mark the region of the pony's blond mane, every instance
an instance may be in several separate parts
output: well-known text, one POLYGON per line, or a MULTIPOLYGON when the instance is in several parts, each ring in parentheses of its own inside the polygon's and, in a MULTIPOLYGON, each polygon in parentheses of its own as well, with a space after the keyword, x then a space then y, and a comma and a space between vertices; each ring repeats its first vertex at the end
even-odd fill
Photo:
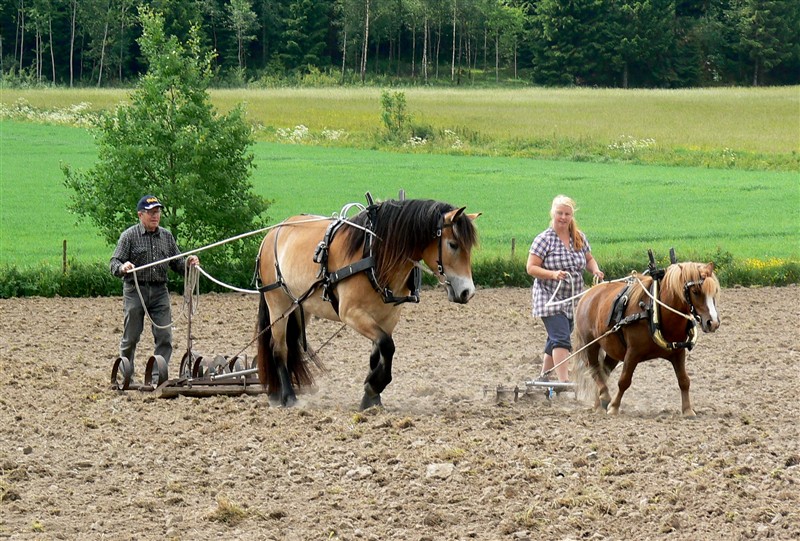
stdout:
MULTIPOLYGON (((703 279, 701 289, 704 295, 716 298, 720 290, 720 286, 712 265, 693 262, 671 264, 666 270, 661 283, 661 290, 662 294, 680 299, 683 299, 684 284, 691 282, 696 282, 703 279)), ((640 301, 648 302, 649 297, 637 282, 629 298, 629 305, 638 306, 640 301)), ((649 291, 653 277, 634 273, 649 291)))
POLYGON ((672 294, 682 298, 684 285, 688 282, 696 282, 703 279, 701 289, 704 295, 714 298, 719 292, 719 283, 713 272, 713 266, 700 263, 686 262, 671 265, 668 267, 662 283, 664 290, 672 294))

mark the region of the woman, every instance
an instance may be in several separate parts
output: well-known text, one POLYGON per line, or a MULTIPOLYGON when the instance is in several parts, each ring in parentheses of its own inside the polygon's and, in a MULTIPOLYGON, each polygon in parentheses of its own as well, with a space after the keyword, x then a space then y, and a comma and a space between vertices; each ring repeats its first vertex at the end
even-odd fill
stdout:
POLYGON ((583 270, 587 269, 600 281, 604 276, 592 254, 590 246, 584 234, 578 227, 574 217, 576 205, 572 199, 564 195, 557 195, 552 203, 550 227, 538 235, 532 243, 526 268, 528 274, 535 278, 532 289, 532 312, 534 317, 541 317, 548 335, 544 350, 544 360, 542 368, 542 376, 546 377, 554 367, 560 382, 569 382, 568 364, 564 362, 572 350, 571 335, 573 328, 573 300, 566 300, 579 294, 583 288, 583 270))

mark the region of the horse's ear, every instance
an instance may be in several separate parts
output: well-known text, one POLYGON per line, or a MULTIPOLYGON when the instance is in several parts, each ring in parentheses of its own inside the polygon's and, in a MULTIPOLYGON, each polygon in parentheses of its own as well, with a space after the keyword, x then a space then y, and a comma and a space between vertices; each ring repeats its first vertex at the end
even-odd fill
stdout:
POLYGON ((467 214, 466 216, 472 221, 473 221, 483 214, 479 212, 477 213, 467 214))
POLYGON ((445 214, 444 219, 444 223, 454 223, 461 215, 464 211, 466 207, 460 207, 462 208, 452 210, 445 214))
POLYGON ((711 262, 706 264, 698 263, 697 265, 700 275, 700 277, 704 279, 712 276, 714 271, 714 264, 715 263, 711 262))

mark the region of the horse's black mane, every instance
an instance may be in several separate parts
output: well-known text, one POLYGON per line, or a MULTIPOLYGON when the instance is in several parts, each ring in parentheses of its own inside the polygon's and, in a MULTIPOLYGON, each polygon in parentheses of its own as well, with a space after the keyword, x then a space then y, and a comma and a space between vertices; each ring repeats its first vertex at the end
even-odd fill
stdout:
MULTIPOLYGON (((408 260, 419 260, 423 249, 435 239, 436 230, 440 226, 442 215, 456 208, 448 203, 431 200, 411 199, 407 200, 387 200, 375 205, 375 215, 373 249, 379 281, 385 285, 394 272, 408 260)), ((453 225, 453 235, 468 251, 477 243, 477 232, 472 222, 466 215, 462 214, 453 225)), ((363 249, 366 233, 359 227, 350 227, 346 229, 345 248, 348 257, 360 256, 363 249)), ((359 226, 370 228, 369 219, 369 208, 349 220, 359 226)))

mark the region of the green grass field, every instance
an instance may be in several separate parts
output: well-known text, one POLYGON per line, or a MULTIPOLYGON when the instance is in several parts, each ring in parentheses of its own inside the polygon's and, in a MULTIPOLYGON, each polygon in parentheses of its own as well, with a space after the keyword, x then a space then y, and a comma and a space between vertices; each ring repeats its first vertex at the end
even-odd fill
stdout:
MULTIPOLYGON (((550 200, 559 192, 577 199, 580 209, 576 217, 588 235, 598 260, 622 256, 641 260, 644 267, 648 247, 663 256, 673 246, 681 259, 707 258, 721 250, 739 258, 797 260, 800 255, 800 181, 797 173, 569 162, 563 161, 400 153, 264 143, 254 146, 257 168, 252 181, 258 193, 275 201, 269 215, 276 221, 295 213, 331 214, 350 202, 363 202, 366 190, 381 199, 395 196, 402 187, 410 197, 442 199, 484 213, 478 223, 482 244, 477 260, 511 253, 512 238, 517 242, 516 252, 523 257, 533 236, 547 226, 550 200)), ((106 261, 113 249, 102 242, 90 224, 75 225, 75 218, 64 210, 68 195, 59 166, 62 161, 79 168, 89 168, 96 158, 96 148, 88 131, 71 127, 6 121, 0 123, 0 264, 31 265, 60 264, 62 241, 67 239, 69 257, 82 261, 106 261)))
MULTIPOLYGON (((667 90, 573 89, 528 88, 522 89, 449 89, 403 88, 409 110, 415 123, 477 135, 504 147, 523 141, 546 142, 566 139, 594 143, 604 148, 625 138, 654 141, 654 147, 661 150, 746 152, 772 154, 797 153, 800 149, 800 87, 768 87, 667 90)), ((302 124, 314 131, 326 129, 344 130, 354 139, 380 130, 380 88, 338 88, 258 89, 210 90, 213 104, 223 113, 242 101, 246 104, 249 120, 268 129, 261 133, 261 138, 272 139, 276 128, 290 128, 302 124)), ((127 101, 131 90, 55 89, 2 89, 0 104, 10 107, 21 98, 38 109, 64 109, 83 102, 89 110, 111 109, 118 103, 127 101)))

